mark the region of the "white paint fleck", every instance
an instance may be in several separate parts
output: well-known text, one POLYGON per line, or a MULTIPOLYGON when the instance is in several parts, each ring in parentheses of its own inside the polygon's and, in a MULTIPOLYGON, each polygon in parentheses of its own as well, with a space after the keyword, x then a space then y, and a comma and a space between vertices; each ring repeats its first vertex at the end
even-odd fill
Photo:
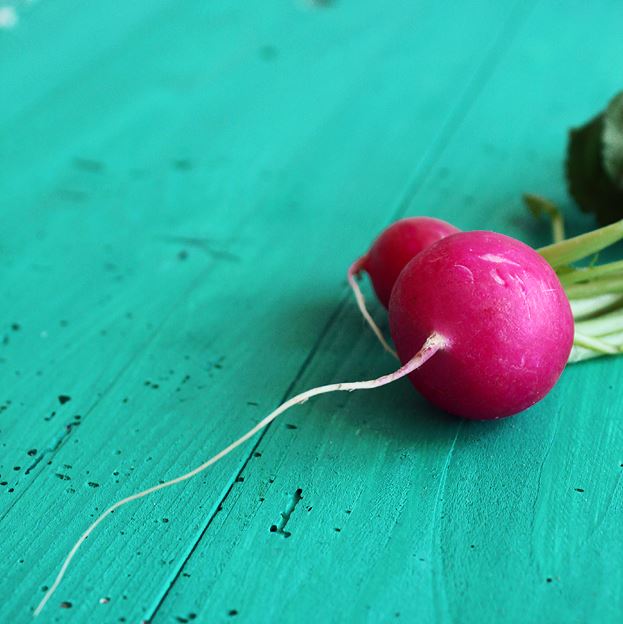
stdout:
POLYGON ((482 260, 498 264, 502 263, 520 267, 521 265, 515 262, 494 254, 488 253, 478 257, 482 260))
POLYGON ((16 26, 18 21, 18 16, 16 12, 14 7, 10 6, 2 6, 0 9, 0 29, 10 29, 16 26))

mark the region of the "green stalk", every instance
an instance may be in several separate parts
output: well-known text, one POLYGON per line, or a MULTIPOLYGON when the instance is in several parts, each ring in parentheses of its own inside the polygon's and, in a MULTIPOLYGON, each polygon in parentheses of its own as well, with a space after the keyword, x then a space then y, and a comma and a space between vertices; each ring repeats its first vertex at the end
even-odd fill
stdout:
POLYGON ((574 319, 578 321, 589 319, 609 312, 615 310, 623 304, 623 295, 611 293, 596 296, 591 298, 577 299, 570 299, 570 303, 574 319))
POLYGON ((557 268, 571 263, 596 253, 605 248, 623 239, 623 219, 612 224, 575 237, 551 244, 538 250, 541 255, 547 260, 552 267, 557 268))
POLYGON ((591 280, 619 271, 623 271, 623 260, 594 266, 585 268, 578 268, 559 273, 559 277, 562 284, 566 286, 580 282, 583 282, 591 280))
POLYGON ((576 322, 575 327, 578 332, 585 335, 602 337, 623 331, 623 308, 613 312, 599 316, 593 319, 576 322))
POLYGON ((555 243, 562 242, 565 238, 564 221, 561 212, 555 204, 544 198, 535 194, 525 193, 523 197, 524 202, 530 211, 537 219, 544 215, 548 216, 551 220, 552 236, 555 243))
POLYGON ((578 299, 589 298, 608 293, 623 293, 623 277, 606 277, 589 282, 574 284, 565 288, 566 293, 569 299, 578 299))
POLYGON ((576 331, 574 338, 574 345, 575 345, 590 349, 602 354, 609 355, 614 355, 620 353, 620 349, 617 347, 607 342, 591 336, 584 335, 576 331))

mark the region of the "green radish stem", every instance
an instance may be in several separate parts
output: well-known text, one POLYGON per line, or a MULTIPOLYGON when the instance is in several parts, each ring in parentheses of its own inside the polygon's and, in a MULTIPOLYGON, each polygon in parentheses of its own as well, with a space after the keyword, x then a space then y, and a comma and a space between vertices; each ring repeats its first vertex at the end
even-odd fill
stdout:
POLYGON ((349 267, 347 274, 349 284, 354 293, 358 307, 362 315, 380 342, 384 349, 396 359, 398 359, 397 353, 388 343, 385 339, 380 329, 372 317, 367 309, 364 296, 357 282, 356 278, 364 268, 366 256, 362 256, 349 267))
POLYGON ((80 547, 96 528, 107 516, 126 504, 155 492, 190 479, 197 475, 227 455, 268 425, 281 414, 293 406, 304 403, 309 399, 318 395, 339 391, 351 391, 377 388, 386 385, 406 376, 424 364, 447 344, 446 339, 434 331, 428 338, 420 350, 404 365, 394 372, 372 380, 329 384, 308 390, 293 397, 277 408, 242 436, 215 455, 194 469, 182 475, 127 497, 113 504, 100 515, 86 530, 79 538, 67 555, 54 581, 34 611, 33 617, 37 617, 41 612, 60 584, 72 560, 80 547))
POLYGON ((591 318, 597 317, 602 314, 618 309, 623 305, 623 295, 611 293, 597 296, 591 298, 574 300, 570 300, 573 315, 575 320, 579 321, 591 318))
POLYGON ((574 344, 578 346, 590 349, 605 355, 612 355, 620 353, 620 349, 602 340, 593 336, 584 335, 576 330, 574 337, 574 344))
POLYGON ((564 222, 560 210, 551 202, 539 196, 526 194, 523 201, 535 217, 545 214, 551 218, 554 243, 538 250, 555 269, 569 299, 575 323, 574 345, 569 359, 570 363, 605 355, 615 355, 623 352, 623 260, 600 265, 592 264, 587 267, 574 267, 569 264, 593 254, 623 238, 623 220, 611 225, 564 241, 564 222))
POLYGON ((582 321, 576 322, 575 326, 577 330, 586 335, 597 336, 606 336, 623 331, 623 309, 619 309, 609 313, 601 315, 595 318, 582 321))
POLYGON ((612 224, 575 237, 568 239, 543 247, 538 250, 545 259, 556 269, 596 253, 609 246, 623 239, 623 219, 612 224))
POLYGON ((619 272, 623 270, 623 260, 584 268, 571 268, 564 272, 560 272, 559 277, 563 286, 567 286, 581 282, 586 282, 609 275, 609 274, 619 272))
POLYGON ((598 295, 607 294, 623 293, 623 277, 606 277, 597 279, 589 282, 574 284, 565 287, 565 291, 570 299, 576 299, 591 298, 598 295))
MULTIPOLYGON (((580 345, 575 342, 569 360, 570 363, 575 363, 586 360, 591 359, 605 355, 602 350, 597 350, 592 347, 585 347, 580 345)), ((623 353, 623 331, 615 333, 600 338, 600 342, 614 347, 618 349, 615 353, 623 353)))
POLYGON ((538 195, 526 193, 523 197, 524 202, 533 215, 538 218, 543 215, 547 216, 551 219, 552 235, 554 243, 565 240, 565 235, 564 222, 562 214, 556 205, 550 201, 538 195))

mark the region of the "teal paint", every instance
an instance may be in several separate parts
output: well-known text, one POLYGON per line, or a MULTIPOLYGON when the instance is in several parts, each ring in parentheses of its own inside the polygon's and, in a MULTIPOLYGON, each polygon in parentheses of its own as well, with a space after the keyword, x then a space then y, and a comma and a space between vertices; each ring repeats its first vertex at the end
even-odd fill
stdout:
MULTIPOLYGON (((0 456, 3 600, 0 621, 25 622, 71 546, 97 513, 117 499, 195 466, 241 434, 288 395, 325 382, 369 378, 394 366, 363 326, 343 284, 346 269, 384 225, 400 214, 433 214, 465 228, 490 227, 540 245, 548 230, 530 221, 519 202, 523 190, 565 199, 560 166, 567 127, 589 118, 620 86, 611 64, 622 54, 619 4, 467 2, 452 8, 434 2, 384 4, 342 1, 314 10, 299 4, 268 8, 263 4, 136 2, 114 11, 65 0, 23 6, 16 28, 0 32, 0 72, 10 97, 2 99, 0 268, 4 295, 0 388, 0 456)), ((429 408, 405 382, 367 394, 318 398, 280 418, 265 434, 197 479, 127 507, 105 522, 85 545, 40 621, 152 622, 228 621, 616 622, 621 615, 621 489, 620 362, 601 360, 570 368, 545 402, 506 423, 461 423, 429 408)), ((571 231, 591 221, 571 218, 571 231)))

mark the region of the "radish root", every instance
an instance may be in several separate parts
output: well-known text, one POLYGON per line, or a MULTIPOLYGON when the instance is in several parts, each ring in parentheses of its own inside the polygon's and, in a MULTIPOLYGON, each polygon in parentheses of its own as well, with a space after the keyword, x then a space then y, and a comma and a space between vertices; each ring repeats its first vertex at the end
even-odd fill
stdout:
POLYGON ((363 256, 354 262, 350 267, 347 273, 348 282, 354 293, 358 307, 362 315, 380 342, 384 349, 396 359, 398 359, 397 353, 388 343, 385 339, 380 329, 372 317, 367 309, 364 296, 355 278, 361 271, 365 262, 366 256, 363 256))
POLYGON ((72 560, 80 547, 96 528, 107 516, 126 504, 160 490, 190 479, 203 471, 227 455, 268 425, 281 414, 293 406, 304 403, 309 399, 315 396, 336 391, 351 391, 377 388, 393 382, 409 374, 424 364, 436 353, 447 345, 446 338, 434 331, 427 339, 422 347, 405 365, 393 372, 372 380, 329 384, 308 390, 293 397, 281 405, 242 436, 202 464, 189 472, 170 480, 129 496, 115 503, 103 512, 86 530, 79 538, 67 555, 56 578, 33 613, 33 618, 38 616, 59 586, 72 560))

